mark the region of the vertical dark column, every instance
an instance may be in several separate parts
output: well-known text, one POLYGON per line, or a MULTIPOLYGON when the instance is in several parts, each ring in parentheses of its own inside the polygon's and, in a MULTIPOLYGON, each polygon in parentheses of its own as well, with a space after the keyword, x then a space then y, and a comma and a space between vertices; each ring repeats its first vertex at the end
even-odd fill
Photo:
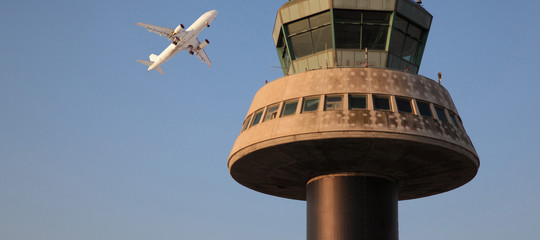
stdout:
POLYGON ((338 174, 318 177, 311 180, 307 186, 307 240, 398 240, 398 215, 397 206, 398 196, 396 183, 388 179, 368 176, 338 174))

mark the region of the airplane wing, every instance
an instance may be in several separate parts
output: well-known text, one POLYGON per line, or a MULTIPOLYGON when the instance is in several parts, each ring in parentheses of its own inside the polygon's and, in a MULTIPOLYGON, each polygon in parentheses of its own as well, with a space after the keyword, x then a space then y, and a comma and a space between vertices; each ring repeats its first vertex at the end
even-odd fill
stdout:
POLYGON ((171 37, 171 35, 174 31, 174 29, 159 26, 143 23, 137 23, 136 25, 146 28, 149 31, 157 34, 161 36, 164 36, 170 39, 171 37))
POLYGON ((211 66, 211 62, 204 50, 205 49, 201 49, 199 50, 195 50, 194 52, 197 57, 202 61, 200 62, 205 62, 209 67, 211 66))

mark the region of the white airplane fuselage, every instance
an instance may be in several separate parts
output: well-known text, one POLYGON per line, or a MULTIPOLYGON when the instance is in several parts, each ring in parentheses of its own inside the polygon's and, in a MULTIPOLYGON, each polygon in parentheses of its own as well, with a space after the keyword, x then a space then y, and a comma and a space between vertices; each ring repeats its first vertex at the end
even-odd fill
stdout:
POLYGON ((205 13, 200 17, 188 28, 184 31, 176 34, 181 34, 177 41, 170 44, 163 52, 159 54, 158 58, 154 62, 147 70, 150 71, 157 67, 166 62, 179 52, 185 49, 189 50, 192 55, 194 53, 191 51, 198 47, 199 43, 197 37, 202 30, 209 25, 214 20, 217 15, 217 10, 213 10, 205 13))

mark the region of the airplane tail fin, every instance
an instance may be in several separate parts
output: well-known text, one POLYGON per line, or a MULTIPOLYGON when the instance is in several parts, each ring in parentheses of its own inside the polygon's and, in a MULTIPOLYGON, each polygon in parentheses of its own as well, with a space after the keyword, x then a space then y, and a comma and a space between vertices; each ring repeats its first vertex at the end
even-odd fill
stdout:
POLYGON ((159 56, 155 54, 151 54, 149 57, 150 61, 154 62, 158 60, 157 59, 159 58, 159 56))
MULTIPOLYGON (((138 60, 136 61, 140 63, 141 63, 147 66, 153 66, 151 65, 155 62, 154 61, 138 60)), ((160 67, 162 66, 159 66, 155 68, 153 69, 157 71, 161 74, 164 74, 164 72, 162 68, 160 67)), ((157 57, 156 55, 152 54, 151 57, 152 59, 152 55, 156 56, 157 57)))

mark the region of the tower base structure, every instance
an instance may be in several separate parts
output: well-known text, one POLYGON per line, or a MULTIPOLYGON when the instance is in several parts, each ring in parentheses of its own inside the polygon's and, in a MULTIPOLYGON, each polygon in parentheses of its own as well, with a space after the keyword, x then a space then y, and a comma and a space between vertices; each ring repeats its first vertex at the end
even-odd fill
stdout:
POLYGON ((384 178, 351 173, 352 174, 334 174, 317 177, 310 180, 307 185, 307 240, 366 240, 370 239, 385 240, 398 240, 398 234, 398 193, 396 181, 384 178))

